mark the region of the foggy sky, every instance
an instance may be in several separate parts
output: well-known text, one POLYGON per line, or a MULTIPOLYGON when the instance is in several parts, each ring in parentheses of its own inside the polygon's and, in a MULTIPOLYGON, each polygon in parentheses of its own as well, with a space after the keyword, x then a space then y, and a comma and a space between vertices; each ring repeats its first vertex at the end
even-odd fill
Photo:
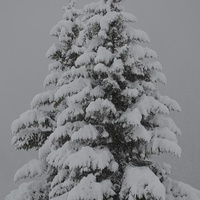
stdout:
MULTIPOLYGON (((173 173, 172 176, 178 180, 183 181, 199 189, 200 189, 200 124, 200 42, 200 0, 147 0, 126 0, 124 4, 125 10, 134 14, 139 20, 134 26, 147 32, 151 40, 149 47, 157 52, 158 59, 161 63, 168 82, 166 86, 159 86, 159 90, 161 94, 166 95, 178 101, 182 108, 181 114, 172 114, 173 118, 182 132, 182 136, 179 139, 179 143, 182 148, 182 159, 172 158, 173 156, 162 157, 162 161, 172 164, 173 173)), ((1 129, 0 150, 0 198, 3 199, 12 190, 18 187, 19 184, 13 184, 13 178, 16 170, 33 158, 36 154, 32 152, 15 151, 11 144, 11 140, 12 136, 10 128, 13 120, 19 117, 20 114, 30 108, 30 102, 36 94, 43 91, 42 85, 45 78, 48 73, 47 67, 49 62, 45 57, 46 52, 55 40, 49 36, 50 29, 61 19, 63 13, 61 9, 66 1, 62 0, 57 1, 53 0, 0 0, 0 89, 0 125, 1 129)), ((79 7, 92 0, 78 0, 79 7)))

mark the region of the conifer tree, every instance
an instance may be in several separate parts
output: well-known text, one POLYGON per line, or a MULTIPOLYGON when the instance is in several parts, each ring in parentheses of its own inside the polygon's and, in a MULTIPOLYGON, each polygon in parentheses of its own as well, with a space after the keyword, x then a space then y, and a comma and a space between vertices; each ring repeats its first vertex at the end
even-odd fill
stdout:
POLYGON ((25 178, 31 178, 47 174, 42 177, 43 181, 35 181, 23 184, 15 191, 8 195, 6 200, 22 199, 83 200, 162 200, 166 199, 171 200, 200 200, 200 192, 190 186, 169 178, 171 165, 155 163, 151 156, 156 154, 167 153, 180 157, 181 151, 176 138, 181 134, 179 129, 169 115, 171 111, 182 111, 178 103, 167 96, 162 96, 156 88, 156 83, 166 83, 166 79, 163 73, 161 64, 156 60, 157 56, 155 51, 143 46, 151 41, 145 32, 133 28, 136 19, 134 15, 125 12, 121 5, 123 0, 100 0, 85 6, 82 11, 75 9, 73 0, 66 8, 63 19, 52 30, 50 34, 58 38, 58 44, 54 44, 47 53, 47 57, 54 61, 49 67, 50 73, 45 79, 44 86, 51 89, 35 96, 31 104, 31 109, 20 116, 12 125, 13 143, 17 149, 29 149, 36 148, 39 153, 38 160, 34 159, 18 170, 15 176, 15 181, 25 178))

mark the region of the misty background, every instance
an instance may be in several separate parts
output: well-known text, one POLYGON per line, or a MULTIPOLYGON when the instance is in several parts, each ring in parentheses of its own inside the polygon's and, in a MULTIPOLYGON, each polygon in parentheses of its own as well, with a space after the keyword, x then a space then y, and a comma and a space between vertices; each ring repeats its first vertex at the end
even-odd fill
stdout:
MULTIPOLYGON (((169 162, 172 166, 172 177, 176 179, 190 184, 200 190, 200 80, 200 0, 162 0, 126 0, 124 4, 125 11, 130 12, 138 18, 138 22, 133 27, 144 30, 149 36, 152 42, 147 46, 157 52, 159 60, 163 66, 163 71, 167 78, 167 86, 159 86, 160 93, 178 101, 182 108, 181 114, 172 114, 172 117, 182 132, 182 136, 178 138, 182 151, 182 156, 180 159, 172 156, 165 156, 160 159, 164 162, 169 162)), ((0 131, 0 198, 3 199, 12 190, 17 188, 21 182, 16 184, 13 183, 13 178, 16 171, 28 161, 37 156, 35 152, 16 151, 11 145, 11 123, 23 112, 30 108, 30 103, 33 97, 44 90, 42 86, 45 78, 48 73, 48 61, 45 56, 46 52, 55 40, 55 39, 49 36, 49 32, 54 25, 62 18, 63 13, 61 8, 68 1, 62 0, 0 0, 0 131)), ((93 0, 77 0, 78 8, 93 0)))

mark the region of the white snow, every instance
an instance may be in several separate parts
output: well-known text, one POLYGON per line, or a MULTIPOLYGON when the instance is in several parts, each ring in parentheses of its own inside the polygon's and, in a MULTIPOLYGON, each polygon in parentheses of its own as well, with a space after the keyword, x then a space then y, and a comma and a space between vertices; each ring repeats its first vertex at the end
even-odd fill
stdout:
POLYGON ((46 126, 45 123, 47 119, 51 124, 51 122, 53 123, 51 119, 44 113, 39 111, 40 110, 33 109, 35 110, 29 110, 25 112, 20 115, 19 119, 16 119, 12 124, 11 129, 13 134, 15 134, 19 132, 24 129, 27 129, 32 130, 40 128, 42 130, 47 131, 51 131, 52 129, 52 127, 50 126, 46 126))
POLYGON ((62 66, 60 62, 55 61, 55 62, 49 64, 48 66, 48 70, 51 71, 55 71, 59 70, 62 66))
POLYGON ((109 25, 114 21, 116 21, 120 19, 120 18, 126 22, 133 22, 137 21, 137 18, 133 15, 129 13, 123 12, 117 13, 119 12, 112 11, 107 13, 101 18, 100 22, 100 26, 102 30, 108 31, 109 29, 109 25))
POLYGON ((65 28, 66 32, 69 33, 73 33, 72 30, 73 26, 73 22, 68 20, 62 20, 60 21, 51 29, 50 34, 52 36, 59 36, 60 32, 61 32, 62 28, 65 28))
POLYGON ((104 92, 102 88, 99 86, 94 87, 96 88, 91 89, 90 94, 91 97, 100 98, 104 96, 104 92))
POLYGON ((81 66, 78 68, 77 68, 73 66, 72 66, 68 72, 67 70, 64 74, 63 72, 62 78, 75 77, 81 77, 79 76, 86 78, 87 78, 88 75, 87 70, 85 66, 81 66))
POLYGON ((142 118, 142 116, 138 108, 134 108, 133 110, 129 109, 125 110, 127 111, 123 113, 119 120, 120 121, 124 122, 122 121, 124 121, 129 125, 139 126, 142 118))
POLYGON ((89 174, 88 176, 81 179, 80 183, 76 186, 70 191, 67 199, 70 200, 78 200, 82 199, 87 200, 103 200, 105 196, 109 198, 115 194, 113 190, 112 189, 112 184, 110 180, 105 180, 99 183, 97 182, 95 177, 93 174, 89 174))
POLYGON ((146 130, 144 126, 140 125, 141 126, 134 127, 133 131, 132 132, 132 139, 136 140, 137 141, 138 139, 142 139, 147 142, 150 142, 151 138, 152 135, 150 131, 146 130))
POLYGON ((82 89, 82 91, 78 92, 80 93, 75 94, 72 96, 68 97, 68 102, 69 104, 76 103, 80 103, 84 102, 84 99, 85 101, 87 95, 90 93, 91 89, 91 85, 88 85, 88 86, 82 89))
POLYGON ((86 26, 97 24, 101 24, 100 23, 102 16, 97 14, 98 15, 95 15, 90 18, 89 19, 86 24, 86 26))
POLYGON ((95 58, 95 63, 104 62, 102 63, 108 64, 112 61, 113 57, 113 54, 108 50, 104 47, 100 46, 98 49, 97 54, 95 58))
POLYGON ((94 140, 96 139, 98 135, 98 131, 97 130, 93 125, 89 124, 90 125, 86 125, 82 128, 81 128, 76 132, 74 132, 71 138, 72 141, 79 140, 94 140))
POLYGON ((79 115, 83 115, 84 114, 84 110, 83 110, 81 105, 79 104, 70 104, 68 108, 67 108, 63 111, 62 112, 58 117, 57 120, 57 125, 60 126, 64 125, 68 120, 72 119, 77 116, 79 115))
POLYGON ((47 194, 47 186, 46 182, 38 181, 31 181, 26 183, 26 182, 21 184, 17 190, 13 190, 10 194, 6 196, 5 200, 28 200, 35 199, 40 200, 38 199, 44 198, 45 194, 47 194))
POLYGON ((181 112, 181 108, 179 104, 174 100, 167 96, 163 96, 159 95, 159 97, 158 97, 160 102, 161 102, 166 105, 169 109, 170 110, 174 111, 181 112))
POLYGON ((150 78, 153 83, 155 82, 159 82, 165 85, 166 85, 167 82, 166 77, 167 76, 163 75, 165 74, 159 71, 152 71, 150 74, 150 78))
POLYGON ((56 54, 56 52, 57 52, 61 51, 62 47, 61 45, 56 43, 57 44, 53 44, 47 52, 46 55, 47 58, 50 58, 56 54))
POLYGON ((142 81, 142 84, 140 85, 142 85, 144 89, 146 89, 150 90, 154 92, 157 90, 154 84, 151 82, 142 81))
POLYGON ((72 133, 71 134, 71 130, 73 126, 73 124, 69 122, 67 123, 65 124, 67 125, 62 126, 58 126, 51 135, 50 135, 48 139, 49 143, 50 144, 52 145, 50 146, 54 145, 54 144, 58 139, 67 137, 68 136, 70 137, 72 133))
POLYGON ((162 64, 161 66, 160 62, 156 61, 151 62, 153 61, 149 62, 146 66, 147 69, 161 71, 162 69, 162 64))
POLYGON ((70 0, 69 4, 68 6, 64 6, 63 9, 65 12, 63 16, 63 19, 68 20, 72 20, 73 18, 82 14, 82 10, 77 9, 75 8, 76 0, 70 0))
POLYGON ((81 77, 79 78, 75 78, 71 83, 64 85, 59 88, 55 94, 55 100, 57 100, 63 98, 65 96, 69 95, 76 94, 81 91, 82 91, 82 89, 88 86, 89 84, 90 86, 90 81, 87 79, 85 79, 81 77))
POLYGON ((158 200, 165 200, 165 188, 156 175, 147 167, 127 167, 124 177, 120 194, 121 198, 125 199, 132 200, 136 199, 136 197, 141 198, 144 196, 147 199, 154 198, 158 200))
POLYGON ((44 162, 39 160, 34 159, 30 161, 18 170, 17 171, 15 174, 14 179, 15 182, 19 181, 21 179, 32 178, 37 176, 41 176, 44 172, 45 168, 45 164, 44 162))
POLYGON ((109 77, 104 79, 103 80, 103 86, 104 88, 109 87, 116 90, 120 90, 120 86, 119 86, 118 82, 111 77, 109 77))
POLYGON ((96 56, 96 53, 94 52, 85 52, 77 58, 75 62, 75 65, 78 66, 86 65, 90 63, 96 56))
POLYGON ((100 2, 93 2, 84 6, 84 10, 88 12, 89 12, 93 11, 97 13, 102 12, 104 12, 108 10, 109 12, 110 8, 109 4, 102 3, 102 1, 98 1, 100 2))
POLYGON ((113 12, 109 12, 104 15, 101 19, 100 24, 101 29, 104 30, 108 31, 109 29, 109 27, 110 23, 111 23, 119 18, 120 14, 114 11, 113 12))
POLYGON ((181 157, 181 149, 177 143, 173 141, 168 140, 163 138, 154 138, 153 141, 152 148, 152 152, 159 155, 161 153, 170 153, 175 155, 179 157, 181 157))
POLYGON ((143 47, 139 45, 135 44, 130 46, 132 47, 131 50, 131 51, 135 61, 138 61, 145 58, 157 58, 157 56, 156 52, 152 50, 147 47, 143 47))
POLYGON ((124 69, 124 65, 121 59, 119 59, 115 58, 113 62, 113 63, 109 69, 110 72, 113 73, 122 74, 124 69))
POLYGON ((53 90, 49 90, 47 91, 46 91, 42 93, 36 95, 31 102, 31 109, 37 109, 46 104, 50 105, 54 100, 54 95, 55 91, 53 90))
POLYGON ((158 137, 163 138, 168 140, 173 141, 177 143, 178 141, 175 133, 171 131, 168 127, 163 127, 161 128, 155 128, 152 132, 153 135, 158 137))
POLYGON ((67 178, 71 176, 68 169, 60 169, 58 173, 54 178, 51 184, 51 189, 49 193, 49 198, 53 200, 62 200, 63 198, 66 199, 68 195, 68 188, 70 188, 74 186, 74 181, 69 178, 67 178))
POLYGON ((125 21, 130 23, 131 22, 136 22, 137 21, 137 17, 130 13, 126 12, 121 12, 119 13, 123 16, 123 20, 125 20, 125 21))
POLYGON ((74 152, 73 145, 73 143, 67 141, 64 145, 56 150, 54 150, 48 155, 46 161, 47 159, 48 164, 58 168, 63 168, 64 163, 70 154, 74 152))
POLYGON ((87 47, 88 52, 89 51, 93 51, 97 49, 99 49, 97 48, 103 44, 103 42, 102 38, 95 36, 89 41, 91 42, 88 42, 87 47))
POLYGON ((81 47, 76 45, 77 44, 72 44, 71 49, 71 53, 75 53, 78 54, 82 53, 85 49, 85 47, 81 47))
POLYGON ((69 156, 64 163, 64 166, 69 166, 70 169, 73 170, 76 168, 81 168, 81 170, 86 171, 88 171, 89 168, 92 168, 94 170, 98 169, 102 170, 110 165, 111 161, 113 161, 114 158, 113 157, 109 150, 105 148, 103 149, 95 149, 88 146, 84 147, 82 147, 81 150, 70 155, 69 156))
POLYGON ((169 178, 165 180, 164 184, 166 188, 166 200, 200 200, 200 191, 194 188, 189 185, 182 182, 179 182, 174 180, 170 178, 169 178))
POLYGON ((96 101, 91 101, 91 102, 86 109, 86 117, 89 117, 93 115, 95 111, 96 112, 100 112, 101 114, 105 113, 103 114, 109 114, 111 111, 114 115, 117 111, 113 103, 110 101, 106 99, 105 100, 103 99, 97 98, 99 99, 94 100, 96 101))
POLYGON ((156 116, 150 121, 156 125, 158 125, 158 126, 163 128, 166 127, 177 135, 181 135, 181 131, 180 130, 172 119, 172 118, 161 115, 158 115, 156 116))
POLYGON ((128 56, 125 62, 125 65, 129 66, 133 66, 133 65, 135 62, 136 61, 133 55, 132 56, 130 51, 129 53, 131 54, 129 55, 128 56))
POLYGON ((132 89, 132 88, 125 87, 127 88, 121 92, 123 93, 120 93, 124 96, 129 97, 135 97, 136 98, 137 97, 139 93, 137 89, 135 88, 132 89))
POLYGON ((72 65, 71 69, 65 72, 63 72, 63 73, 58 81, 57 85, 58 87, 64 85, 64 84, 68 84, 74 80, 75 79, 80 77, 85 78, 89 77, 88 76, 88 74, 85 66, 82 66, 78 68, 76 68, 73 66, 72 65))
POLYGON ((138 104, 138 108, 140 112, 140 113, 146 117, 152 112, 156 114, 157 113, 165 114, 168 115, 169 113, 169 111, 167 107, 163 104, 158 101, 152 97, 150 96, 143 95, 140 100, 138 104))
POLYGON ((40 160, 46 160, 46 158, 49 154, 51 152, 50 147, 50 145, 49 140, 46 140, 45 142, 39 150, 38 155, 40 160))
POLYGON ((137 30, 129 26, 127 27, 126 27, 123 33, 123 35, 125 38, 127 35, 130 40, 136 40, 140 42, 143 42, 150 43, 150 40, 146 32, 145 32, 141 30, 137 30))
POLYGON ((60 170, 56 176, 54 178, 51 184, 51 188, 52 188, 58 184, 62 182, 64 182, 64 179, 65 181, 67 174, 68 176, 69 170, 67 169, 64 169, 60 170))
POLYGON ((52 72, 48 75, 46 77, 44 81, 43 86, 45 88, 51 85, 56 85, 58 81, 58 79, 59 79, 61 75, 60 72, 50 71, 52 72))
POLYGON ((96 72, 100 72, 103 73, 101 72, 107 73, 108 71, 108 67, 106 66, 102 63, 98 63, 98 64, 94 66, 94 71, 96 72))

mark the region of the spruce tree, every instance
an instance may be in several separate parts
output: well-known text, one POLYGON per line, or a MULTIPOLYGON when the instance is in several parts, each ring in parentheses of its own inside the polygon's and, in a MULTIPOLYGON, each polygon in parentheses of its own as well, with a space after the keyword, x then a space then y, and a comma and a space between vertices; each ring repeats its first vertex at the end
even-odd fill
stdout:
POLYGON ((181 134, 179 129, 169 115, 171 111, 182 111, 178 103, 167 96, 162 96, 156 87, 156 83, 166 83, 166 79, 162 71, 162 66, 157 60, 156 52, 144 46, 151 41, 145 32, 133 28, 136 19, 134 15, 125 12, 121 5, 123 0, 100 0, 87 5, 81 11, 74 8, 74 1, 70 2, 69 6, 65 7, 65 13, 62 20, 52 29, 51 34, 58 38, 58 43, 53 45, 47 53, 47 57, 54 61, 49 67, 50 73, 45 79, 44 86, 51 89, 35 96, 31 104, 31 109, 20 116, 12 125, 13 139, 13 144, 18 149, 28 150, 34 148, 39 152, 38 160, 34 159, 18 170, 15 176, 15 181, 25 178, 40 176, 43 181, 34 181, 22 184, 18 189, 7 196, 7 200, 18 199, 30 199, 37 200, 41 199, 64 200, 144 200, 156 199, 181 200, 191 199, 196 200, 200 199, 200 192, 190 186, 170 178, 170 164, 156 164, 151 155, 158 155, 162 153, 169 153, 180 157, 181 151, 176 138, 181 134))

